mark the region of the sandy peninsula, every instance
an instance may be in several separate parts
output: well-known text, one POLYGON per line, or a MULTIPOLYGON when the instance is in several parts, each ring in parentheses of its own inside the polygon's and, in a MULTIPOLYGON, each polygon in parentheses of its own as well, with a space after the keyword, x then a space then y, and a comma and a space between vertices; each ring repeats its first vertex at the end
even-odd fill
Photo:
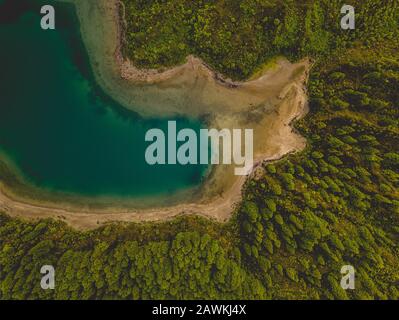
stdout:
MULTIPOLYGON (((304 115, 307 111, 307 98, 306 85, 310 64, 307 59, 294 64, 283 58, 279 58, 274 66, 260 74, 258 78, 244 82, 234 82, 213 71, 202 60, 189 55, 185 64, 166 70, 142 70, 135 67, 121 52, 124 23, 120 16, 121 6, 118 0, 62 0, 74 3, 79 19, 83 41, 88 52, 96 80, 113 99, 144 117, 177 116, 206 119, 208 127, 213 128, 245 129, 250 128, 254 130, 254 167, 267 160, 276 160, 289 153, 300 151, 306 146, 306 140, 292 129, 291 123, 304 115)), ((133 221, 158 221, 185 214, 194 214, 207 217, 222 222, 228 220, 241 198, 241 192, 247 177, 234 176, 232 165, 212 166, 212 171, 200 189, 168 203, 156 202, 152 207, 140 208, 113 205, 95 209, 74 203, 59 201, 48 201, 23 197, 0 182, 0 211, 16 217, 33 219, 50 217, 60 219, 77 229, 89 229, 114 221, 126 222, 133 221)))

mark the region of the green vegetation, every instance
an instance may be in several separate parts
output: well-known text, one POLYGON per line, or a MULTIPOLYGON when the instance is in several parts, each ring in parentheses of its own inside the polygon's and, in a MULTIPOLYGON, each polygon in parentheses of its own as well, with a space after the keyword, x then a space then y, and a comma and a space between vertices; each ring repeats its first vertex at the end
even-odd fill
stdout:
POLYGON ((286 298, 310 297, 314 298, 399 299, 399 274, 396 267, 399 262, 398 242, 399 238, 399 176, 398 172, 399 146, 399 111, 397 107, 399 100, 399 58, 397 47, 391 48, 385 47, 384 52, 365 49, 352 50, 343 58, 315 68, 310 79, 311 113, 296 126, 308 139, 309 146, 305 152, 274 164, 265 164, 265 175, 261 180, 249 182, 245 200, 239 215, 244 260, 255 274, 261 274, 268 292, 277 292, 273 297, 286 298), (339 284, 341 277, 339 270, 345 264, 353 265, 356 270, 356 291, 343 291, 339 284), (342 101, 339 105, 333 102, 342 101))
MULTIPOLYGON (((240 252, 236 250, 229 253, 223 248, 221 236, 211 236, 203 232, 189 231, 194 223, 196 230, 201 230, 200 225, 205 222, 195 218, 180 220, 162 225, 137 226, 131 225, 126 228, 113 225, 84 234, 70 230, 61 223, 47 220, 32 224, 10 219, 3 215, 0 218, 0 299, 52 298, 61 299, 163 299, 167 298, 184 299, 200 298, 204 299, 223 298, 227 299, 264 298, 265 290, 260 281, 243 269, 240 263, 240 252), (43 291, 40 287, 40 269, 43 264, 52 264, 56 269, 56 290, 43 291), (178 228, 187 232, 175 232, 178 228)), ((212 234, 213 225, 207 223, 206 229, 212 234)))
POLYGON ((227 1, 125 1, 128 25, 126 51, 139 66, 166 66, 178 63, 190 52, 202 57, 218 70, 234 78, 246 78, 271 56, 282 53, 292 58, 308 55, 316 59, 309 82, 310 114, 295 126, 308 140, 308 148, 302 153, 290 156, 282 161, 264 164, 264 175, 248 181, 241 206, 228 224, 220 225, 200 218, 186 217, 159 224, 111 225, 86 233, 71 230, 62 223, 47 220, 29 223, 0 215, 0 298, 124 298, 199 298, 346 299, 399 299, 399 134, 399 72, 398 1, 353 1, 358 9, 357 29, 352 33, 339 30, 340 1, 227 1), (56 289, 52 291, 39 290, 40 268, 44 263, 56 266, 56 289), (356 290, 343 290, 340 285, 340 268, 348 263, 356 269, 356 290))
POLYGON ((292 0, 245 0, 241 1, 229 0, 123 0, 123 14, 125 18, 125 37, 124 52, 137 66, 151 68, 165 67, 182 63, 187 55, 193 54, 202 58, 216 70, 234 79, 244 79, 250 77, 258 67, 276 55, 283 55, 295 60, 305 56, 327 57, 337 49, 341 50, 353 46, 354 42, 360 42, 368 46, 374 46, 378 42, 396 39, 397 33, 399 5, 397 0, 385 0, 376 2, 375 0, 354 0, 350 1, 332 0, 306 0, 302 1, 292 0), (352 31, 342 30, 340 26, 341 15, 340 10, 343 4, 353 4, 356 9, 356 29, 352 31))

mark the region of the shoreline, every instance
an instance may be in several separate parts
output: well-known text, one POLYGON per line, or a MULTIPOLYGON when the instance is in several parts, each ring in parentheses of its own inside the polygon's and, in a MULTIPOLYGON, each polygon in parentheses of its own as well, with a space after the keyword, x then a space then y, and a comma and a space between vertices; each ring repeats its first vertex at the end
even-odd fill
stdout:
MULTIPOLYGON (((121 39, 118 11, 118 0, 100 0, 91 4, 67 0, 68 3, 74 3, 81 26, 82 38, 89 56, 96 80, 106 93, 128 108, 144 116, 159 114, 197 117, 208 115, 211 111, 210 124, 216 128, 236 128, 253 127, 255 134, 254 153, 254 168, 265 161, 276 161, 289 153, 301 151, 306 145, 306 140, 293 130, 291 123, 304 116, 307 111, 306 83, 310 66, 308 60, 293 64, 283 59, 279 59, 276 67, 261 74, 259 78, 245 82, 231 82, 209 68, 199 59, 192 56, 187 57, 187 63, 164 71, 152 70, 139 70, 132 65, 129 60, 123 60, 120 47, 121 39), (111 31, 104 33, 104 38, 98 37, 109 26, 111 31), (142 110, 154 103, 154 108, 142 110), (96 28, 100 22, 103 28, 96 28)), ((194 214, 223 222, 230 218, 236 206, 241 200, 242 192, 247 176, 232 176, 232 166, 217 166, 201 186, 196 201, 149 209, 121 209, 116 207, 94 210, 68 205, 61 205, 43 203, 33 204, 29 200, 12 195, 4 184, 0 184, 0 210, 11 216, 33 219, 50 217, 60 219, 76 229, 91 229, 110 222, 128 222, 161 221, 185 214, 194 214)))
MULTIPOLYGON (((120 223, 135 222, 159 222, 172 219, 184 215, 195 215, 204 217, 219 222, 225 222, 230 219, 237 205, 241 200, 243 188, 247 180, 256 174, 256 168, 260 166, 265 162, 272 162, 280 160, 290 154, 302 151, 306 146, 306 140, 302 139, 303 144, 298 148, 282 149, 271 157, 259 157, 254 160, 254 166, 250 176, 240 176, 229 190, 228 190, 216 199, 208 203, 184 203, 167 207, 137 210, 133 209, 131 210, 114 208, 112 209, 95 210, 82 208, 61 208, 55 204, 50 206, 29 203, 29 200, 19 199, 9 195, 4 185, 0 182, 0 211, 5 213, 10 216, 25 219, 34 220, 46 218, 54 218, 65 222, 70 226, 79 230, 90 230, 106 224, 118 222, 120 223)), ((301 118, 308 112, 306 103, 302 104, 302 108, 298 108, 286 126, 295 134, 291 125, 295 121, 301 118)))
MULTIPOLYGON (((155 84, 160 82, 167 81, 177 76, 181 73, 187 70, 196 70, 201 69, 206 74, 213 79, 220 85, 230 88, 236 88, 245 83, 248 83, 253 80, 245 81, 234 81, 226 77, 222 74, 213 69, 204 61, 202 59, 191 54, 186 57, 184 63, 168 68, 152 69, 137 68, 129 59, 123 56, 122 43, 125 42, 124 35, 124 31, 127 27, 127 21, 121 17, 120 13, 121 11, 125 12, 125 7, 123 2, 119 0, 110 0, 109 2, 115 6, 112 14, 117 26, 117 34, 118 44, 115 53, 115 59, 121 70, 121 77, 126 80, 136 82, 139 84, 155 84)), ((260 72, 260 77, 262 76, 262 72, 260 72)))

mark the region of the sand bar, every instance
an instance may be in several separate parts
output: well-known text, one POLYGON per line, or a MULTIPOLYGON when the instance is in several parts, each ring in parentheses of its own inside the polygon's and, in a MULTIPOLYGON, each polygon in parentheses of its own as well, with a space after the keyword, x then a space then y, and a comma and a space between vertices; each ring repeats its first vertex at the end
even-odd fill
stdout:
MULTIPOLYGON (((307 113, 306 83, 310 66, 309 61, 305 60, 293 64, 283 58, 277 60, 276 66, 260 74, 259 78, 245 82, 234 82, 214 72, 200 59, 189 56, 185 64, 166 70, 139 70, 129 60, 122 57, 120 47, 122 24, 119 17, 120 3, 116 0, 66 0, 74 3, 78 14, 83 40, 89 55, 96 80, 111 97, 127 108, 139 113, 142 117, 183 116, 192 118, 206 117, 209 128, 252 128, 254 132, 254 144, 255 166, 266 160, 279 159, 288 153, 300 151, 305 147, 306 141, 291 128, 291 122, 307 113)), ((8 188, 4 183, 0 184, 0 210, 12 216, 27 218, 58 218, 79 229, 89 229, 113 221, 158 221, 184 214, 195 214, 211 218, 221 222, 225 221, 231 216, 235 206, 241 199, 241 191, 247 177, 238 177, 233 175, 233 166, 221 165, 213 167, 210 175, 200 188, 177 203, 145 209, 123 208, 116 206, 109 206, 99 209, 94 209, 70 203, 39 201, 21 197, 8 188)))

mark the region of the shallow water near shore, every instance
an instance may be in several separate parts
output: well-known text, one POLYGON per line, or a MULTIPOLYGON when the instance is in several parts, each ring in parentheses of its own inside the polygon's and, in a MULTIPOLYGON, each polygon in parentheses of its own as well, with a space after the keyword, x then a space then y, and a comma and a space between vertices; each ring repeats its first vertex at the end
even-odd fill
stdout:
MULTIPOLYGON (((10 158, 26 182, 41 189, 85 196, 111 196, 131 198, 138 197, 166 197, 177 192, 201 185, 208 166, 193 165, 185 166, 177 165, 151 166, 146 163, 144 156, 147 144, 144 139, 146 131, 151 128, 161 128, 166 132, 168 119, 143 119, 107 97, 95 83, 86 53, 79 35, 79 26, 73 7, 66 4, 57 9, 56 31, 40 29, 40 1, 22 1, 13 7, 10 1, 0 1, 0 42, 2 46, 0 53, 0 65, 2 70, 0 74, 0 150, 10 158)), ((202 125, 199 121, 180 118, 177 122, 178 128, 191 128, 198 132, 202 125)))

